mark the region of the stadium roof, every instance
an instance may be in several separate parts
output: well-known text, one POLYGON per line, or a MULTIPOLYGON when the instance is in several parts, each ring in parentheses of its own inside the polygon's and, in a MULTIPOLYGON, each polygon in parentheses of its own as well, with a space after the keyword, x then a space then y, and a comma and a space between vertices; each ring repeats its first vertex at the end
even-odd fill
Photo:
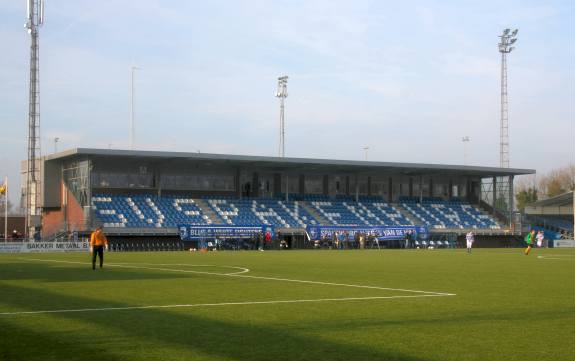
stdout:
POLYGON ((492 167, 414 163, 341 160, 302 158, 284 158, 276 157, 201 153, 153 151, 76 148, 45 156, 47 161, 83 158, 97 158, 116 159, 120 161, 139 160, 151 161, 160 160, 164 163, 194 162, 209 165, 240 165, 267 168, 277 171, 287 171, 296 169, 300 170, 321 172, 323 170, 332 172, 355 173, 379 173, 383 172, 398 173, 409 175, 432 174, 459 175, 467 175, 487 177, 534 174, 536 170, 492 167))
POLYGON ((573 200, 574 192, 570 191, 554 197, 532 203, 528 206, 537 207, 550 207, 569 206, 573 205, 573 200))
POLYGON ((574 192, 571 191, 557 196, 536 202, 526 205, 525 209, 525 213, 531 215, 554 215, 573 216, 574 212, 573 203, 574 192))

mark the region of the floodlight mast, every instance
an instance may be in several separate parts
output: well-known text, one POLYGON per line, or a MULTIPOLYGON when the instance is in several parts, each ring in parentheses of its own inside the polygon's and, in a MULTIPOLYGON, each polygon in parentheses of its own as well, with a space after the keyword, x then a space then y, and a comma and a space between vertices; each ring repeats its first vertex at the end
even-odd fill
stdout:
POLYGON ((135 71, 142 69, 136 66, 131 66, 131 91, 130 96, 131 94, 130 113, 130 149, 132 150, 134 149, 135 135, 135 130, 134 109, 134 81, 135 71))
POLYGON ((472 139, 468 136, 464 136, 463 138, 462 136, 462 141, 464 144, 464 165, 467 165, 467 145, 471 140, 472 139))
POLYGON ((368 146, 364 146, 363 148, 364 152, 364 157, 366 162, 368 159, 368 150, 371 148, 368 146))
POLYGON ((508 28, 503 31, 502 35, 499 36, 501 40, 498 45, 499 51, 502 55, 501 70, 501 110, 500 133, 500 168, 509 168, 509 138, 508 115, 508 105, 507 82, 507 55, 515 48, 512 46, 517 40, 516 36, 518 32, 518 28, 512 31, 508 28))
POLYGON ((278 78, 278 89, 276 93, 276 97, 280 99, 280 126, 279 149, 279 157, 285 157, 285 116, 284 112, 285 106, 284 102, 288 95, 287 90, 287 84, 288 76, 282 76, 278 78))
POLYGON ((39 28, 44 24, 44 0, 27 0, 27 19, 25 27, 30 35, 30 66, 29 99, 28 128, 28 150, 25 194, 26 198, 25 209, 26 226, 25 233, 25 238, 29 239, 31 235, 35 232, 35 225, 33 221, 33 217, 39 215, 38 200, 38 177, 37 160, 40 156, 40 109, 39 96, 40 92, 39 81, 39 28))

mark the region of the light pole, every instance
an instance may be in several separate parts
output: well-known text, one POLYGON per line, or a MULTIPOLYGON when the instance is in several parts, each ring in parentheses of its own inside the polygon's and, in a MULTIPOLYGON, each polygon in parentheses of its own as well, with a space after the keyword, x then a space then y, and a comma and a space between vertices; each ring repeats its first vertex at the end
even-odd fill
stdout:
POLYGON ((57 153, 57 144, 60 139, 59 137, 55 137, 54 140, 54 153, 57 153))
POLYGON ((464 136, 463 138, 462 136, 462 141, 464 145, 464 165, 468 164, 467 163, 467 145, 471 140, 472 139, 468 136, 464 136))
POLYGON ((45 7, 44 0, 27 0, 27 20, 25 26, 30 37, 30 66, 28 112, 28 151, 26 180, 25 227, 25 238, 28 240, 34 234, 36 224, 32 221, 41 213, 38 205, 39 179, 39 174, 37 166, 37 159, 41 157, 40 132, 40 72, 39 68, 40 64, 39 59, 39 30, 44 22, 45 7))
POLYGON ((512 46, 517 40, 516 36, 518 31, 517 29, 512 31, 507 27, 500 36, 500 42, 498 45, 499 51, 502 55, 501 66, 501 110, 500 133, 500 168, 509 168, 509 140, 508 117, 507 77, 507 55, 515 48, 512 46))
POLYGON ((368 150, 371 148, 368 146, 364 146, 363 149, 365 153, 364 155, 365 157, 365 161, 369 160, 368 159, 368 150))
POLYGON ((130 150, 134 150, 135 134, 134 113, 134 79, 135 71, 142 69, 136 66, 131 66, 131 97, 130 118, 130 150))
MULTIPOLYGON (((288 95, 287 90, 287 84, 288 76, 282 76, 278 78, 278 87, 277 91, 275 95, 280 101, 280 123, 279 146, 279 157, 284 158, 285 156, 285 118, 284 114, 285 104, 285 99, 288 95)), ((288 202, 289 200, 289 175, 286 170, 286 180, 285 201, 288 202)))
POLYGON ((287 84, 288 76, 282 76, 278 78, 278 89, 275 96, 280 99, 280 128, 279 151, 279 157, 285 157, 285 119, 284 112, 285 104, 284 106, 285 99, 288 95, 287 90, 287 84))

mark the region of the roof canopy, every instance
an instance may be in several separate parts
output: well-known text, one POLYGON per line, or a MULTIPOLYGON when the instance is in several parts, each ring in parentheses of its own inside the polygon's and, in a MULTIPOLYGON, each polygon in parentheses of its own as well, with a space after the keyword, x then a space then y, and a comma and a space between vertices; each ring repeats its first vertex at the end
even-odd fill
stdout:
POLYGON ((536 170, 490 167, 413 163, 340 160, 301 158, 286 158, 259 156, 197 153, 152 151, 120 150, 77 148, 53 154, 46 157, 47 161, 74 159, 100 159, 124 161, 132 161, 137 160, 153 162, 159 161, 163 164, 193 163, 218 166, 241 166, 266 168, 272 171, 288 171, 292 170, 316 172, 331 172, 372 174, 379 173, 396 173, 410 175, 461 175, 487 177, 534 174, 536 170))
POLYGON ((569 216, 573 216, 574 211, 573 206, 573 196, 574 192, 572 191, 551 198, 532 203, 533 204, 526 205, 525 212, 530 215, 552 215, 569 216))

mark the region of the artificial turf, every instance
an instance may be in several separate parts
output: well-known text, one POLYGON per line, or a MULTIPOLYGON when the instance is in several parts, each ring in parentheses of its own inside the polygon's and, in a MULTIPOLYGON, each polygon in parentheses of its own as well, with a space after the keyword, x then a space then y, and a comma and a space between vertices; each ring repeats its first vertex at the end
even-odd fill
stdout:
POLYGON ((0 360, 410 360, 575 360, 575 250, 558 249, 534 250, 528 257, 519 249, 475 249, 471 255, 462 250, 250 251, 209 252, 107 253, 104 269, 92 271, 88 254, 0 254, 0 360), (144 306, 179 306, 173 307, 129 308, 144 306), (59 311, 48 313, 24 313, 37 311, 59 311))

